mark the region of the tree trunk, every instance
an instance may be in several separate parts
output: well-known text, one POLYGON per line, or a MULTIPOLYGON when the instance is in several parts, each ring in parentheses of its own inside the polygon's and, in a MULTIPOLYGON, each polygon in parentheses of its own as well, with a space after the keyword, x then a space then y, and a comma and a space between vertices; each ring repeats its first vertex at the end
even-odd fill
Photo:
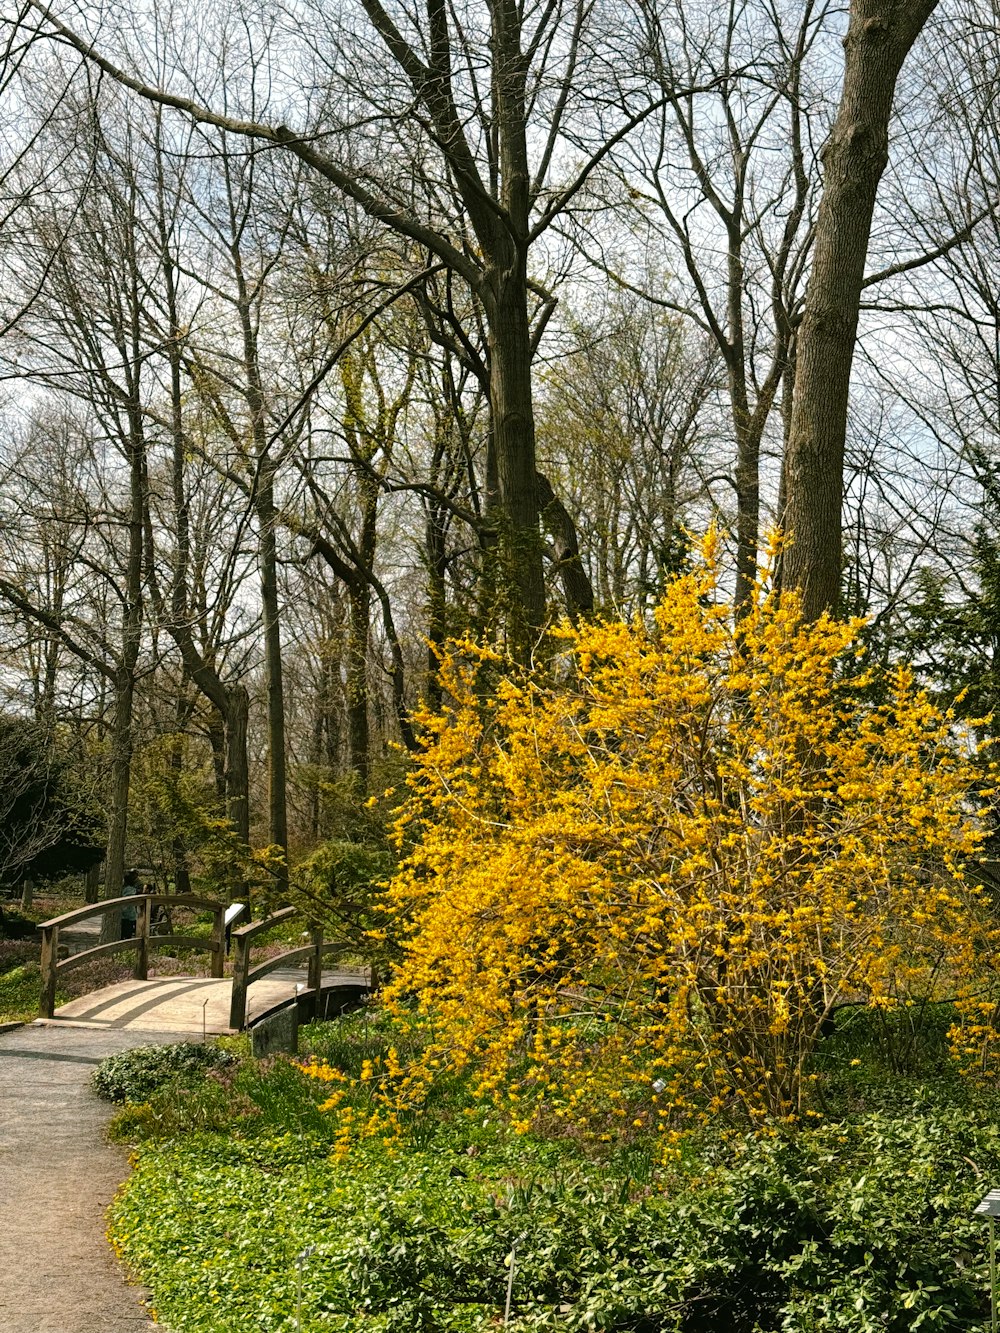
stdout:
POLYGON ((286 751, 281 634, 281 612, 278 581, 277 516, 274 497, 275 465, 270 457, 266 426, 266 405, 251 291, 246 279, 240 245, 241 230, 234 201, 230 159, 226 158, 227 185, 230 192, 230 223, 232 232, 229 244, 236 289, 236 304, 242 333, 244 382, 242 390, 249 413, 249 424, 254 446, 257 486, 253 504, 258 528, 257 532, 267 707, 269 795, 269 842, 282 850, 285 860, 276 875, 275 890, 282 899, 288 888, 286 751))
MULTIPOLYGON (((269 841, 288 853, 285 730, 282 653, 280 631, 280 606, 276 541, 276 516, 273 495, 273 478, 265 465, 259 487, 256 505, 260 562, 262 617, 265 647, 265 678, 267 701, 269 775, 269 841)), ((277 876, 276 887, 279 897, 287 888, 287 867, 277 876)))
MULTIPOLYGON (((175 781, 180 784, 184 769, 184 759, 183 734, 190 720, 191 707, 183 689, 178 694, 175 707, 175 731, 169 750, 169 767, 175 781)), ((190 878, 187 849, 184 837, 178 827, 171 840, 171 853, 173 864, 173 878, 176 893, 190 893, 190 878)))
MULTIPOLYGON (((125 665, 117 671, 115 701, 110 740, 112 752, 108 839, 105 861, 105 899, 121 896, 125 867, 128 821, 127 817, 133 743, 132 730, 132 711, 134 688, 134 664, 130 667, 125 665)), ((120 937, 121 921, 120 912, 107 912, 102 921, 101 943, 110 942, 120 937)))
POLYGON ((243 842, 249 846, 249 780, 248 735, 249 697, 244 685, 236 684, 225 688, 224 734, 225 738, 224 778, 228 816, 233 828, 243 842))
POLYGON ((310 760, 313 771, 310 794, 310 827, 312 838, 317 842, 323 831, 323 810, 322 791, 324 770, 328 775, 336 771, 338 759, 338 728, 335 702, 339 683, 339 670, 340 660, 334 643, 325 638, 319 644, 319 676, 315 698, 310 755, 310 760))
POLYGON ((447 572, 446 515, 442 506, 432 501, 428 509, 425 526, 425 549, 428 575, 427 596, 427 669, 425 681, 425 694, 432 711, 438 711, 444 699, 439 677, 440 658, 448 636, 446 576, 447 572))
POLYGON ((495 430, 491 419, 486 438, 483 495, 483 511, 487 521, 478 531, 479 565, 472 629, 476 637, 487 640, 493 636, 498 619, 499 549, 498 535, 502 524, 495 430))
POLYGON ((800 590, 808 620, 837 607, 842 563, 842 508, 848 400, 864 270, 878 185, 888 159, 888 130, 897 78, 906 56, 938 0, 852 0, 848 33, 845 42, 845 72, 839 111, 823 154, 824 188, 817 221, 813 263, 797 345, 797 362, 786 470, 787 502, 783 525, 790 541, 783 557, 783 586, 800 590))
POLYGON ((369 774, 368 649, 371 593, 367 581, 359 575, 348 587, 350 613, 347 658, 347 689, 348 729, 351 765, 359 780, 362 791, 367 791, 369 774))
POLYGON ((224 714, 213 707, 212 711, 209 715, 206 728, 212 755, 212 767, 216 796, 221 804, 225 804, 227 798, 226 767, 225 753, 226 749, 226 730, 224 714))
MULTIPOLYGON (((128 822, 128 808, 133 750, 133 704, 136 668, 141 644, 142 618, 142 579, 146 502, 145 457, 141 411, 136 397, 129 406, 129 428, 128 457, 130 476, 130 501, 121 651, 115 674, 115 697, 111 739, 112 765, 108 841, 105 862, 105 898, 120 896, 124 877, 128 822)), ((120 912, 106 914, 102 922, 101 943, 120 939, 121 921, 120 912)), ((133 365, 138 366, 141 362, 136 354, 133 365)))
POLYGON ((541 519, 552 541, 553 563, 562 583, 567 613, 574 624, 581 615, 586 616, 593 612, 594 596, 592 584, 581 559, 577 530, 569 513, 556 495, 547 477, 536 471, 536 491, 541 509, 541 519))
POLYGON ((87 872, 85 878, 84 900, 85 904, 96 904, 99 899, 99 886, 101 863, 97 862, 87 872))
POLYGON ((500 596, 508 603, 508 635, 511 651, 522 660, 529 656, 545 620, 546 604, 542 560, 535 461, 535 434, 532 399, 530 331, 527 311, 526 254, 519 248, 502 273, 494 271, 488 289, 491 414, 502 515, 501 550, 503 589, 500 596))
MULTIPOLYGON (((183 332, 178 306, 177 271, 173 256, 161 154, 157 154, 161 266, 163 271, 171 333, 167 351, 170 368, 172 447, 171 484, 177 549, 167 628, 179 648, 187 675, 216 711, 209 725, 217 793, 224 800, 232 826, 243 842, 249 844, 249 767, 247 741, 249 703, 246 688, 240 684, 226 685, 215 667, 212 653, 204 651, 195 641, 189 589, 191 557, 190 516, 186 476, 189 442, 184 429, 181 352, 183 332)), ((245 355, 249 360, 255 349, 251 325, 242 318, 245 355)), ((241 300, 246 292, 240 287, 241 300)), ((261 411, 258 399, 255 411, 261 411)))
POLYGON ((736 432, 737 453, 735 473, 737 508, 737 580, 735 603, 737 615, 745 615, 750 609, 757 576, 760 536, 760 454, 761 434, 745 418, 736 432))

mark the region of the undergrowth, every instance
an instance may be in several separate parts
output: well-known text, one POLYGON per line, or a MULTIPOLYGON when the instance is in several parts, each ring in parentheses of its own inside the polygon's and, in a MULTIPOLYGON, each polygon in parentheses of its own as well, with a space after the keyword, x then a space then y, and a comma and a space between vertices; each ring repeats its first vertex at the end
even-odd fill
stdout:
MULTIPOLYGON (((957 1078, 941 1062, 948 1014, 928 1016, 910 1052, 908 1069, 894 1071, 903 1030, 879 1043, 872 1015, 844 1012, 817 1057, 814 1076, 823 1086, 827 1114, 803 1129, 753 1137, 721 1121, 665 1162, 651 1138, 605 1141, 518 1133, 455 1079, 391 1138, 358 1138, 342 1153, 342 1112, 317 1109, 332 1084, 309 1077, 289 1057, 253 1062, 243 1041, 224 1043, 225 1060, 192 1078, 188 1070, 121 1108, 112 1124, 115 1136, 138 1145, 137 1168, 112 1209, 112 1237, 124 1261, 152 1289, 158 1317, 177 1333, 272 1330, 330 1330, 358 1333, 470 1333, 496 1328, 503 1318, 513 1254, 510 1325, 518 1333, 885 1333, 947 1333, 988 1327, 983 1229, 970 1210, 1000 1174, 1000 1099, 988 1085, 957 1078)), ((303 1030, 304 1057, 347 1077, 354 1109, 371 1108, 366 1074, 392 1043, 402 1054, 422 1041, 421 1029, 368 1012, 303 1030)))
POLYGON ((27 940, 0 941, 0 1022, 18 1022, 27 1021, 37 1016, 41 989, 41 979, 38 946, 27 940))

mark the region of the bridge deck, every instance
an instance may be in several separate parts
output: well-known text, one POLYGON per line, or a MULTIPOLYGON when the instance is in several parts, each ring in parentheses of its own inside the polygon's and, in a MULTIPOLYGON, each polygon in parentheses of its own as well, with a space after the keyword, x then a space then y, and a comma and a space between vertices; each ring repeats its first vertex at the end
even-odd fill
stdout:
MULTIPOLYGON (((232 1031, 229 1026, 232 978, 172 977, 142 981, 125 981, 82 996, 57 1009, 53 1019, 38 1021, 95 1028, 139 1030, 179 1035, 226 1034, 232 1031)), ((248 1018, 250 1022, 277 1005, 294 997, 297 985, 306 982, 304 969, 289 968, 277 970, 253 984, 248 991, 248 1018)), ((323 986, 366 984, 367 973, 357 969, 322 973, 323 986)))

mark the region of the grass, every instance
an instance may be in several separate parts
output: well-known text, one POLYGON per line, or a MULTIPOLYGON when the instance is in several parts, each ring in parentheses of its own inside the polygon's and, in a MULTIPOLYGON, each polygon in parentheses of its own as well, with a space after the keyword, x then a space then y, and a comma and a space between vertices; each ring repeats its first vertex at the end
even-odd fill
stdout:
POLYGON ((45 895, 36 898, 29 912, 23 911, 17 901, 4 899, 0 906, 3 916, 0 926, 0 1022, 27 1022, 37 1017, 41 992, 40 947, 33 934, 36 923, 67 909, 64 897, 45 895))

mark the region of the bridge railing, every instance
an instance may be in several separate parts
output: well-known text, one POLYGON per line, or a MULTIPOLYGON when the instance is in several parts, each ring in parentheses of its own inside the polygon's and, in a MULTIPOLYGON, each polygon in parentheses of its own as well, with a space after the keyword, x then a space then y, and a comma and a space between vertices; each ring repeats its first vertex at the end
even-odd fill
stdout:
POLYGON ((64 914, 41 924, 41 996, 39 1010, 40 1017, 53 1018, 57 980, 60 974, 95 958, 134 950, 136 954, 134 977, 147 980, 150 946, 207 949, 211 953, 210 976, 220 979, 224 973, 226 904, 194 895, 132 894, 89 905, 64 914), (119 911, 129 905, 137 909, 136 932, 134 937, 102 943, 62 959, 58 957, 60 931, 73 923, 95 916, 119 911), (192 936, 176 934, 149 934, 153 905, 169 909, 187 907, 213 912, 212 932, 207 936, 192 936))
POLYGON ((233 949, 233 982, 229 1025, 232 1029, 241 1030, 246 1026, 248 989, 251 984, 273 970, 307 960, 307 989, 317 996, 321 988, 324 956, 342 956, 351 947, 344 943, 325 942, 322 927, 314 923, 308 924, 309 943, 293 948, 251 967, 250 950, 256 937, 299 914, 299 908, 287 907, 266 918, 232 931, 231 938, 233 949))

